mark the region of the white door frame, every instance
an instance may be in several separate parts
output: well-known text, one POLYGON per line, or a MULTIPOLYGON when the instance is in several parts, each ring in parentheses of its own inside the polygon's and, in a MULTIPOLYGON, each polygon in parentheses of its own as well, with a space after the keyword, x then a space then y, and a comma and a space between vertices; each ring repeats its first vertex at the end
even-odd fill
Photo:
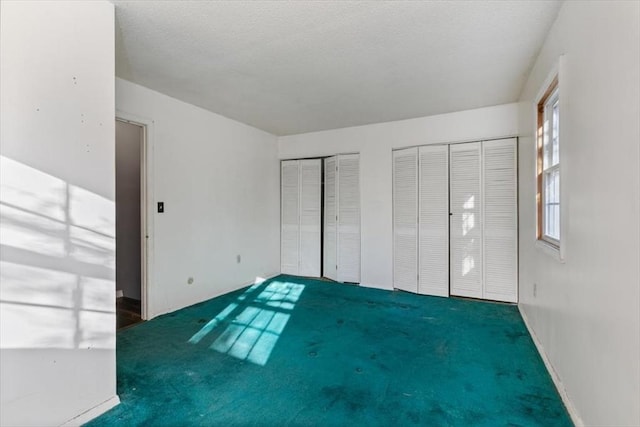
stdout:
POLYGON ((133 124, 142 128, 143 134, 141 145, 141 181, 140 185, 141 195, 141 308, 141 319, 146 320, 154 317, 150 295, 153 288, 154 244, 154 226, 153 221, 154 205, 154 186, 153 152, 154 120, 140 117, 120 110, 116 110, 116 121, 133 124))

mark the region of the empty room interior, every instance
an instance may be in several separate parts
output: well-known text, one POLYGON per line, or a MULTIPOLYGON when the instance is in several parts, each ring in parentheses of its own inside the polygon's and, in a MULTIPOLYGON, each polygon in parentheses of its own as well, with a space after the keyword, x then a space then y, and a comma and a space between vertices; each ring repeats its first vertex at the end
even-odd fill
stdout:
POLYGON ((0 20, 0 426, 245 426, 640 426, 640 2, 636 1, 34 1, 1 0, 0 20))

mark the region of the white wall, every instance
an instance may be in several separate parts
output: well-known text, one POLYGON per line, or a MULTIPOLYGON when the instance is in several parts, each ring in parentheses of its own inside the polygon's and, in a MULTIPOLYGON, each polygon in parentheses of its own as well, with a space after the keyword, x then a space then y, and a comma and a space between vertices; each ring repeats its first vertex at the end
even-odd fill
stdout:
POLYGON ((140 300, 141 294, 141 155, 143 132, 142 127, 133 124, 117 121, 116 126, 116 255, 116 288, 123 291, 125 297, 140 300))
POLYGON ((259 277, 279 272, 279 166, 275 136, 121 79, 116 79, 116 106, 118 111, 150 122, 149 137, 153 165, 151 202, 154 207, 152 214, 153 229, 149 233, 153 261, 149 290, 149 317, 175 310, 235 289, 259 277), (159 201, 165 202, 165 213, 156 213, 154 204, 159 201), (194 284, 188 285, 188 277, 194 277, 194 284), (236 255, 241 255, 241 263, 236 262, 236 255))
POLYGON ((427 144, 469 141, 516 135, 518 122, 518 104, 508 104, 498 106, 427 117, 283 137, 279 138, 279 158, 284 159, 323 156, 341 153, 359 152, 361 172, 361 270, 361 283, 366 286, 392 289, 392 269, 393 257, 392 234, 392 149, 427 144))
POLYGON ((520 295, 521 307, 578 414, 587 425, 640 425, 640 320, 639 227, 640 55, 639 2, 565 2, 537 60, 521 96, 520 132, 520 295), (561 114, 560 134, 561 142, 562 221, 565 264, 535 246, 535 194, 534 99, 562 53, 564 55, 560 74, 561 114), (537 296, 533 295, 533 284, 537 282, 537 296))
POLYGON ((0 278, 0 425, 58 425, 99 405, 99 412, 116 403, 114 245, 114 6, 108 2, 3 2, 1 6, 0 41, 0 109, 1 113, 0 148, 0 278))

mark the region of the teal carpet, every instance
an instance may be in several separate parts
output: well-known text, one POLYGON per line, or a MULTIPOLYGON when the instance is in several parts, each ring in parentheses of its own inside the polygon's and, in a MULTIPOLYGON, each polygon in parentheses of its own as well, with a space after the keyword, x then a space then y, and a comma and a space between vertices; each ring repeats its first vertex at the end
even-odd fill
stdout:
POLYGON ((391 292, 280 275, 268 281, 186 308, 117 333, 118 393, 122 403, 88 425, 93 426, 175 426, 198 425, 243 426, 317 425, 324 426, 571 426, 570 419, 515 306, 450 298, 425 297, 401 292, 391 292))

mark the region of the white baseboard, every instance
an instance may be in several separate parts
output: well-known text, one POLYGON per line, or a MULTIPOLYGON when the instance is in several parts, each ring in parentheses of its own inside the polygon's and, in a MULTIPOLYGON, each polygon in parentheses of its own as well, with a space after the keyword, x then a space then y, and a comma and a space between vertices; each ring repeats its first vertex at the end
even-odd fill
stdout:
POLYGON ((157 317, 197 304, 229 293, 234 292, 245 287, 255 284, 257 279, 261 279, 268 280, 281 274, 279 271, 275 273, 271 273, 263 276, 256 277, 256 279, 251 281, 247 282, 225 289, 220 290, 208 296, 204 299, 183 307, 172 308, 155 313, 150 313, 150 316, 146 320, 150 320, 157 317))
MULTIPOLYGON (((277 276, 283 274, 279 272, 274 272, 276 273, 271 273, 264 276, 263 279, 268 280, 273 278, 277 276)), ((255 283, 253 282, 250 283, 246 285, 249 285, 255 283)))
POLYGON ((64 423, 61 427, 73 427, 80 426, 101 415, 119 404, 121 399, 116 395, 109 399, 81 414, 71 419, 64 423))
POLYGON ((518 304, 519 311, 527 329, 546 368, 549 373, 560 396, 569 414, 572 421, 576 427, 583 427, 585 425, 568 395, 566 390, 560 378, 556 372, 546 354, 542 345, 535 332, 531 326, 527 316, 522 307, 518 304))

